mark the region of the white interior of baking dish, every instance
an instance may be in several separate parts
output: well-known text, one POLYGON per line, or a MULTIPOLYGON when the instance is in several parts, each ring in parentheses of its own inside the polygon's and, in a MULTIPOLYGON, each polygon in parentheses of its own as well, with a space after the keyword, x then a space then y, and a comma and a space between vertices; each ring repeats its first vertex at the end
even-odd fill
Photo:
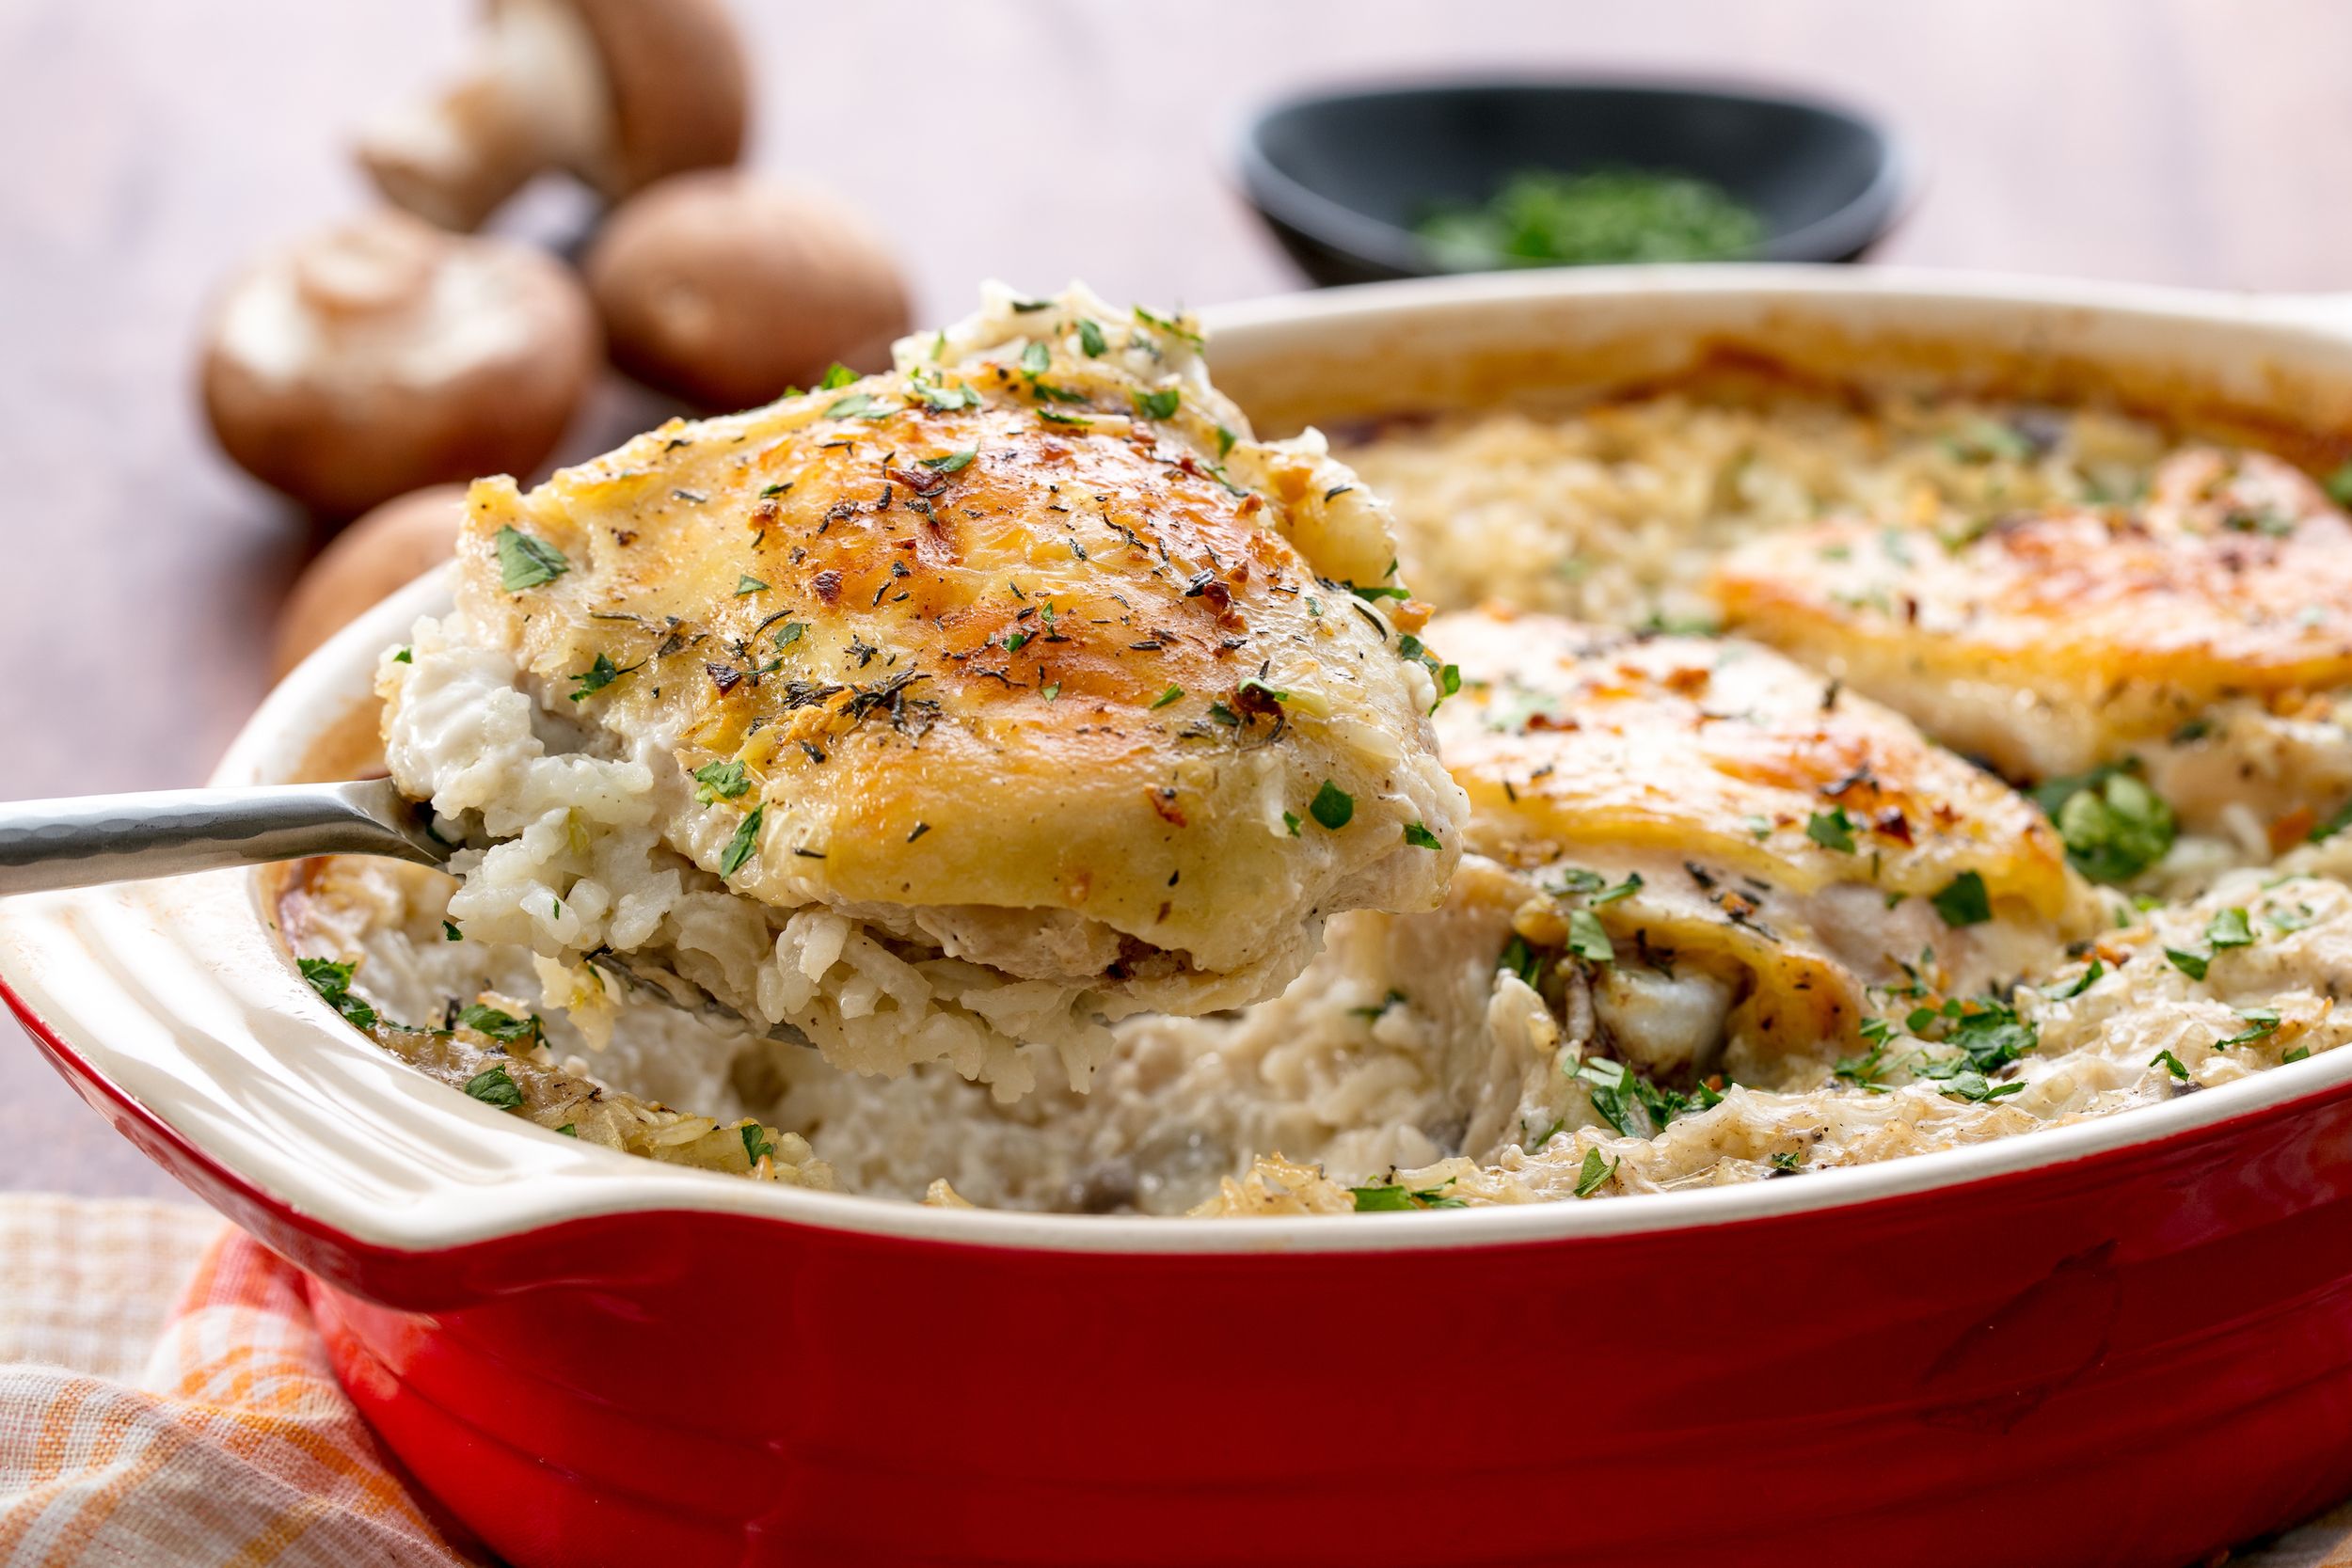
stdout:
MULTIPOLYGON (((1979 1146, 1773 1181, 1654 1196, 1450 1212, 1260 1220, 1147 1219, 937 1209, 723 1177, 611 1152, 538 1130, 406 1068, 350 1028, 304 984, 275 935, 258 875, 240 871, 0 901, 0 974, 57 1037, 149 1112, 250 1185, 364 1243, 420 1250, 460 1244, 595 1213, 654 1209, 728 1211, 820 1226, 967 1243, 1118 1252, 1314 1250, 1484 1244, 1697 1226, 1852 1203, 2077 1159, 2102 1149, 2169 1137, 2328 1089, 2352 1077, 2352 1051, 2324 1054, 2164 1104, 1979 1146)), ((1218 379, 1274 433, 1302 420, 1480 403, 1552 382, 1663 377, 1722 342, 1763 344, 1804 368, 1969 384, 1979 374, 2101 374, 2127 396, 2154 402, 2187 389, 2320 428, 2352 428, 2352 306, 1851 269, 1686 268, 1565 272, 1409 283, 1253 303, 1209 313, 1218 379)), ((447 598, 437 579, 424 579, 379 606, 310 658, 258 710, 215 775, 221 784, 287 781, 368 703, 375 657, 447 598)))

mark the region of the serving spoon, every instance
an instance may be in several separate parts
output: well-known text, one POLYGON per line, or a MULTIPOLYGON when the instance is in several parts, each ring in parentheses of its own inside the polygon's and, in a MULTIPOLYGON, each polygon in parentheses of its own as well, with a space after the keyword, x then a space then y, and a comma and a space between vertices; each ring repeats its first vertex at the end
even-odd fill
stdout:
MULTIPOLYGON (((442 869, 464 845, 435 834, 426 809, 402 795, 389 778, 361 781, 105 795, 0 803, 0 896, 273 863, 331 854, 381 856, 442 869)), ((806 1036, 787 1022, 765 1027, 678 974, 607 948, 597 948, 585 958, 669 1006, 731 1019, 783 1044, 810 1045, 806 1036)))

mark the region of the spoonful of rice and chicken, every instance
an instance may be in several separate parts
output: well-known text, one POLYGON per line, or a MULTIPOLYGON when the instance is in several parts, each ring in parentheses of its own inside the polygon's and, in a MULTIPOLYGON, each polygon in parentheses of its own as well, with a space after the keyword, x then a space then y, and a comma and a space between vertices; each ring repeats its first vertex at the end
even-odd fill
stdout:
MULTIPOLYGON (((1116 310, 1079 289, 1034 302, 997 289, 964 325, 900 342, 895 370, 699 424, 675 421, 526 492, 505 478, 475 484, 455 571, 456 609, 423 622, 379 667, 385 755, 399 792, 426 804, 460 885, 448 908, 469 937, 530 946, 550 1003, 595 1034, 632 984, 707 996, 764 1030, 797 1031, 845 1069, 893 1074, 936 1060, 1011 1099, 1032 1087, 1041 1052, 1079 1087, 1110 1045, 1104 1022, 1142 1010, 1196 1015, 1272 996, 1305 966, 1334 911, 1435 908, 1457 858, 1465 800, 1437 758, 1430 719, 1453 675, 1416 635, 1424 612, 1397 580, 1387 514, 1314 436, 1263 443, 1211 383, 1189 319, 1116 310)), ((348 846, 278 847, 265 859, 348 846)))

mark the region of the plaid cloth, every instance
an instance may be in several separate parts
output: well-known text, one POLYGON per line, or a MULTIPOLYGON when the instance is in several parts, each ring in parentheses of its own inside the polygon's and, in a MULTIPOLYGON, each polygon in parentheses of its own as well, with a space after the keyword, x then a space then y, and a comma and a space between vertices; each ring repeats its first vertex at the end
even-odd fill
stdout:
POLYGON ((461 1568, 468 1562, 418 1507, 335 1382, 294 1270, 204 1209, 169 1204, 10 1196, 0 1199, 0 1563, 8 1568, 163 1568, 201 1564, 208 1568, 461 1568))
MULTIPOLYGON (((475 1568, 485 1560, 462 1556, 416 1504, 333 1379, 294 1270, 206 1211, 185 1205, 0 1196, 0 1568, 475 1568)), ((2352 1568, 2352 1502, 2257 1549, 2216 1559, 2244 1568, 2352 1568)))

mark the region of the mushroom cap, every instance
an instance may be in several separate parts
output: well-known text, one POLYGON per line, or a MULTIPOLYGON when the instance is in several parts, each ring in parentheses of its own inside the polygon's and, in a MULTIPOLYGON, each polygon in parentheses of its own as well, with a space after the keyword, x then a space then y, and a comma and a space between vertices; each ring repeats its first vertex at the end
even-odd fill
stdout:
POLYGON ((605 156, 596 166, 578 170, 610 198, 616 200, 666 176, 690 169, 733 165, 739 155, 747 126, 750 90, 745 54, 739 32, 723 0, 571 0, 598 48, 612 96, 612 132, 605 156))
POLYGON ((272 671, 279 678, 341 628, 385 597, 452 557, 465 516, 466 485, 441 484, 407 494, 375 506, 340 533, 298 578, 280 613, 272 671))
POLYGON ((729 169, 675 175, 641 193, 616 212, 586 256, 584 270, 616 363, 633 375, 708 409, 735 409, 767 403, 791 387, 812 385, 835 360, 865 370, 887 368, 891 341, 910 329, 908 293, 882 237, 863 217, 829 193, 808 184, 772 182, 729 169))
POLYGON ((578 285, 557 261, 520 244, 446 233, 404 214, 385 210, 316 233, 264 255, 225 289, 207 328, 201 375, 205 403, 215 435, 232 458, 261 480, 329 515, 347 515, 410 489, 497 472, 527 473, 551 451, 594 372, 600 341, 588 303, 578 285))

